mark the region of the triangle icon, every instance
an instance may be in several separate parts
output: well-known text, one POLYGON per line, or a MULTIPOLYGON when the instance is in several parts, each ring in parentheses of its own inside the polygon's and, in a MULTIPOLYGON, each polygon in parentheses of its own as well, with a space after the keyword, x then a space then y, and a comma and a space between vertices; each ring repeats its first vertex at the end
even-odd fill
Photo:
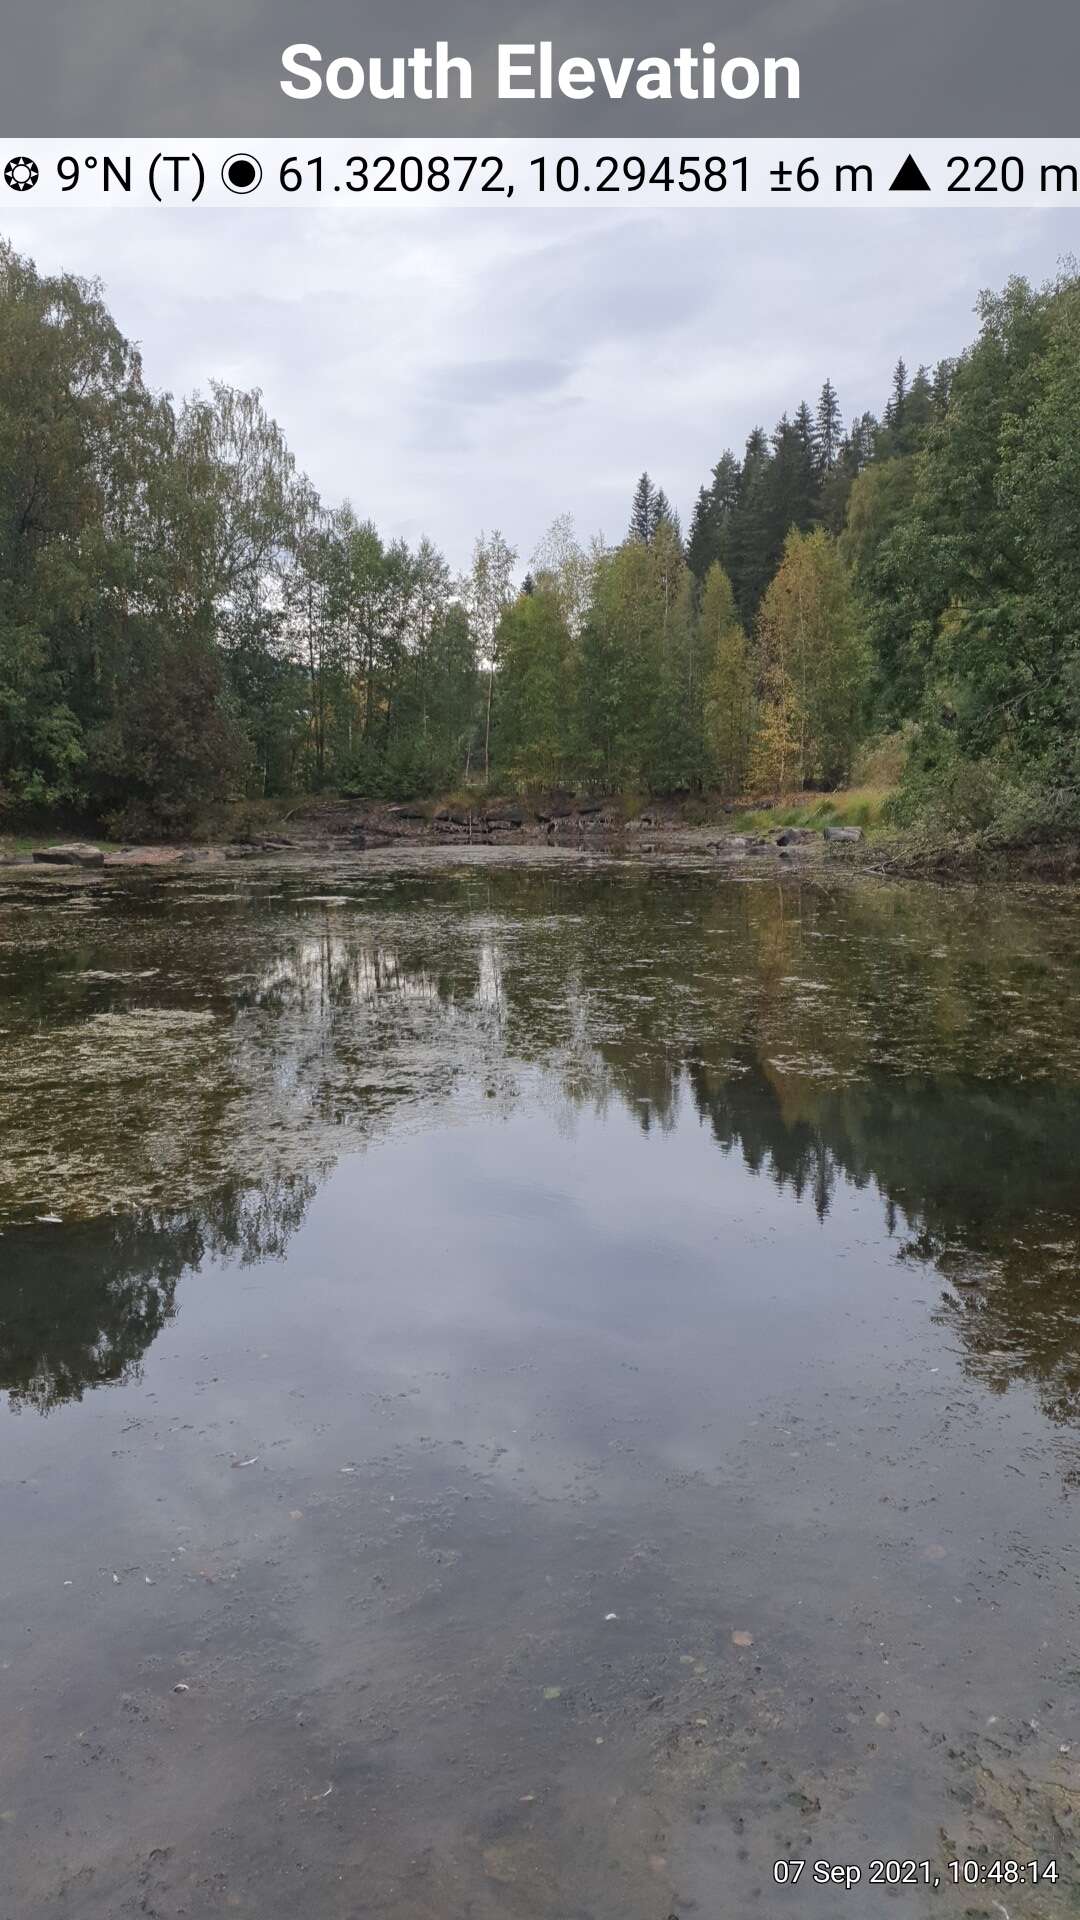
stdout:
POLYGON ((890 191, 930 191, 930 185, 910 152, 890 185, 890 191))

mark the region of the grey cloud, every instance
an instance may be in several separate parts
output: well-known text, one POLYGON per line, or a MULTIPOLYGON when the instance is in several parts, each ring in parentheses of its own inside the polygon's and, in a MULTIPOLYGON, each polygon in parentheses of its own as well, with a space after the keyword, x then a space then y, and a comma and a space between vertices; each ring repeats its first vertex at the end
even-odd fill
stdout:
POLYGON ((430 376, 427 385, 429 392, 446 404, 460 406, 501 406, 522 398, 551 393, 565 382, 568 369, 565 361, 523 357, 477 359, 446 363, 430 376))
POLYGON ((47 267, 100 275, 120 326, 141 341, 148 380, 181 393, 216 377, 262 387, 298 458, 329 502, 347 496, 390 535, 431 534, 457 568, 466 563, 476 529, 498 523, 526 558, 554 515, 572 509, 581 531, 621 536, 635 477, 646 464, 685 514, 719 452, 815 394, 828 373, 848 414, 882 406, 898 353, 912 365, 958 351, 973 336, 976 293, 1017 271, 1046 278, 1072 242, 1073 217, 1025 212, 743 212, 717 222, 692 211, 610 218, 546 212, 419 212, 405 221, 264 210, 254 216, 27 210, 7 215, 11 239, 47 267))

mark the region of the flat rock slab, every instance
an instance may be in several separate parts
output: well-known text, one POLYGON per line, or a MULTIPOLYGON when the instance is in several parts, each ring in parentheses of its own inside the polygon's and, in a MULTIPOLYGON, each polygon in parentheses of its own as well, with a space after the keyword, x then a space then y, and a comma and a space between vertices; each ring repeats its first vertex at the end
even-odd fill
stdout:
POLYGON ((156 867, 177 865, 187 858, 185 849, 173 847, 137 847, 121 849, 106 856, 104 864, 108 867, 156 867))
POLYGON ((35 863, 47 865, 72 866, 85 868, 102 867, 105 863, 105 856, 99 848, 86 843, 73 843, 66 845, 57 845, 33 851, 33 859, 35 863))

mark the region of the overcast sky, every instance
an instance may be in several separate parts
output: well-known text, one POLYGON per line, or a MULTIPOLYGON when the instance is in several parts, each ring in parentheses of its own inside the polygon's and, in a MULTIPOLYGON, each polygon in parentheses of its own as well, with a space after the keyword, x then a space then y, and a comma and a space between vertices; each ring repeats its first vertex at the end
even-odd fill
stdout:
POLYGON ((647 466, 687 520, 697 490, 726 444, 740 449, 750 428, 815 397, 826 374, 838 388, 844 415, 881 408, 898 354, 913 366, 960 350, 973 336, 976 293, 1018 272, 1044 279, 1074 242, 1075 222, 1067 213, 745 211, 718 221, 697 213, 415 211, 398 220, 285 210, 92 213, 83 208, 7 217, 6 234, 42 267, 100 276, 117 323, 142 346, 147 381, 182 395, 215 378, 261 387, 298 460, 330 503, 347 497, 388 536, 431 534, 456 569, 466 564, 476 530, 498 525, 526 560, 553 516, 572 510, 580 533, 622 537, 635 477, 647 466))

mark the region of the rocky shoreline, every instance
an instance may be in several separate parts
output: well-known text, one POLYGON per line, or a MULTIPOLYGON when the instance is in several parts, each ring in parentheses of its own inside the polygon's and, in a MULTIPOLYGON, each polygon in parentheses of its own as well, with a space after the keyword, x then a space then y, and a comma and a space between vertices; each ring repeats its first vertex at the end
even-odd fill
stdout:
POLYGON ((203 863, 232 862, 271 856, 359 853, 395 846, 540 846, 632 854, 687 853, 710 855, 723 862, 761 855, 786 859, 860 843, 863 830, 853 826, 781 827, 765 832, 718 832, 716 826, 690 826, 664 809, 646 809, 627 820, 616 806, 601 800, 554 799, 534 804, 499 802, 474 809, 452 806, 432 808, 405 804, 374 807, 337 805, 288 823, 291 830, 208 845, 181 843, 112 846, 88 841, 60 841, 25 852, 0 853, 0 866, 51 872, 178 868, 203 863))
POLYGON ((537 848, 632 857, 686 858, 724 866, 747 859, 803 866, 819 864, 904 878, 1074 884, 1080 879, 1080 845, 1074 840, 993 848, 975 840, 925 841, 915 834, 871 832, 853 824, 767 824, 768 811, 789 811, 763 802, 757 811, 767 820, 747 825, 748 806, 728 805, 709 822, 691 822, 679 801, 656 801, 628 818, 619 800, 559 794, 525 800, 500 799, 475 804, 376 803, 335 799, 317 800, 233 837, 207 842, 116 844, 71 838, 17 852, 0 848, 0 873, 16 867, 21 873, 87 875, 106 870, 148 869, 163 872, 269 858, 314 860, 394 849, 499 847, 507 850, 537 848))

